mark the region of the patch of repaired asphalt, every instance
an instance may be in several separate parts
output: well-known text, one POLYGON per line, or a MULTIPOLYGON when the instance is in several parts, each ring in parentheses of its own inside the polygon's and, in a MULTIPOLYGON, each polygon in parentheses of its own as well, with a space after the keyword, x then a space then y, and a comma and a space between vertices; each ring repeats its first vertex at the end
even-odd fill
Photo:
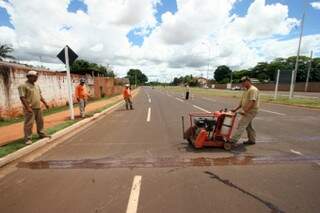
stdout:
POLYGON ((21 162, 16 166, 20 168, 39 169, 100 169, 123 168, 160 168, 183 167, 199 167, 222 166, 235 166, 258 165, 290 164, 313 164, 316 162, 320 161, 320 156, 298 156, 294 155, 274 156, 252 156, 234 155, 236 156, 212 158, 207 157, 187 158, 168 157, 164 158, 154 158, 150 157, 144 158, 108 158, 75 160, 53 160, 43 161, 21 162))

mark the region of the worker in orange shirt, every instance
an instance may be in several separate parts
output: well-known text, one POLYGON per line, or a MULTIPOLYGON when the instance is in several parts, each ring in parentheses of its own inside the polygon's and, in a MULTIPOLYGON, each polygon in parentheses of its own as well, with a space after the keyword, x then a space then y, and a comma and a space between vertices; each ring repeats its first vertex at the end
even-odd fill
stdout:
POLYGON ((123 97, 125 101, 127 111, 129 108, 128 104, 129 106, 130 104, 130 109, 133 110, 132 102, 131 97, 132 99, 131 92, 131 91, 129 87, 129 84, 127 84, 126 83, 125 88, 123 92, 123 97))
POLYGON ((79 84, 76 88, 75 91, 75 95, 78 102, 79 103, 80 115, 83 119, 85 116, 85 108, 87 104, 88 96, 88 94, 85 85, 85 81, 84 79, 80 79, 80 83, 79 84))

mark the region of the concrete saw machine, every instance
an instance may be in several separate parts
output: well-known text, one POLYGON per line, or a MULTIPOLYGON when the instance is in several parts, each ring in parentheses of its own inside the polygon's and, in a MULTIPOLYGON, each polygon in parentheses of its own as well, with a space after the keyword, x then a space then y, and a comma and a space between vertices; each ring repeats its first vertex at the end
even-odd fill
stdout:
POLYGON ((226 150, 230 150, 232 147, 231 143, 227 142, 230 140, 232 132, 235 126, 237 113, 234 113, 226 109, 222 110, 208 113, 189 113, 190 124, 189 128, 185 130, 184 123, 184 118, 182 115, 183 138, 187 140, 190 144, 196 148, 213 147, 220 147, 226 150))

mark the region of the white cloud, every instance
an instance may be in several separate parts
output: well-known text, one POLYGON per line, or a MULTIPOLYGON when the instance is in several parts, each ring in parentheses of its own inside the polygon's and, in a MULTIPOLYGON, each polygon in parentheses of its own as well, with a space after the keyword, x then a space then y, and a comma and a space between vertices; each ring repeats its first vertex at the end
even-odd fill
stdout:
MULTIPOLYGON (((253 66, 258 61, 269 60, 276 57, 294 55, 297 47, 296 39, 280 41, 279 39, 290 34, 291 30, 299 24, 298 20, 288 16, 289 10, 287 6, 279 3, 273 4, 266 4, 265 0, 256 0, 252 2, 245 16, 241 17, 231 13, 238 0, 177 0, 178 11, 174 14, 167 12, 162 15, 160 24, 156 22, 156 6, 161 3, 160 0, 83 0, 88 9, 87 14, 80 10, 75 13, 68 13, 67 8, 70 0, 51 1, 33 0, 24 1, 18 0, 9 0, 8 2, 0 1, 0 6, 6 9, 10 16, 14 29, 2 26, 0 30, 0 41, 12 44, 15 49, 14 55, 20 60, 35 64, 39 57, 51 68, 62 67, 55 55, 67 44, 76 51, 81 58, 104 64, 111 64, 119 75, 124 75, 129 68, 135 67, 140 68, 154 79, 164 77, 169 78, 179 75, 189 74, 200 75, 201 71, 206 72, 209 60, 211 69, 222 64, 226 64, 235 69, 253 66), (127 34, 134 29, 140 35, 147 35, 141 47, 134 46, 128 41, 127 34), (57 66, 50 64, 55 62, 57 66)), ((311 48, 319 50, 319 35, 311 35, 303 39, 303 53, 308 52, 311 48)))
POLYGON ((245 39, 249 39, 253 40, 259 38, 264 38, 269 37, 275 35, 286 35, 299 23, 296 19, 288 17, 288 7, 279 3, 270 5, 266 5, 265 0, 255 0, 249 7, 247 15, 244 17, 236 17, 234 21, 230 25, 229 33, 233 34, 234 33, 241 36, 245 39))
POLYGON ((316 2, 314 2, 310 3, 313 8, 320 10, 320 2, 318 1, 316 2))
MULTIPOLYGON (((261 52, 265 52, 264 57, 266 60, 271 60, 275 58, 276 57, 286 57, 293 56, 297 54, 298 42, 298 38, 294 38, 294 39, 285 40, 279 41, 281 40, 271 39, 267 40, 258 44, 257 44, 256 48, 258 48, 260 53, 261 52)), ((315 52, 320 52, 320 34, 316 35, 314 35, 304 36, 301 48, 301 54, 309 56, 312 49, 315 52)))

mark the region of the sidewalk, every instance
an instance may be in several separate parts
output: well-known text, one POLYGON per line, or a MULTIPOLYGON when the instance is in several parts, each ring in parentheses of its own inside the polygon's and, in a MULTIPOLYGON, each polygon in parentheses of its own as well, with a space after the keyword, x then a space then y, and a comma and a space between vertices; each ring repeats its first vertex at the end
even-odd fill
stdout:
MULTIPOLYGON (((7 144, 18 139, 23 138, 23 122, 19 122, 19 123, 12 124, 7 126, 0 127, 0 146, 7 144)), ((57 125, 62 123, 67 120, 69 120, 69 110, 59 112, 44 117, 44 128, 46 129, 57 125)), ((102 100, 100 101, 96 101, 92 103, 89 102, 89 103, 86 108, 86 113, 94 112, 96 110, 100 109, 109 104, 115 103, 116 102, 122 100, 122 95, 118 95, 109 99, 102 100)), ((76 117, 80 114, 79 109, 77 106, 75 109, 75 115, 76 117)), ((34 123, 33 133, 34 132, 36 132, 36 127, 34 123)))

